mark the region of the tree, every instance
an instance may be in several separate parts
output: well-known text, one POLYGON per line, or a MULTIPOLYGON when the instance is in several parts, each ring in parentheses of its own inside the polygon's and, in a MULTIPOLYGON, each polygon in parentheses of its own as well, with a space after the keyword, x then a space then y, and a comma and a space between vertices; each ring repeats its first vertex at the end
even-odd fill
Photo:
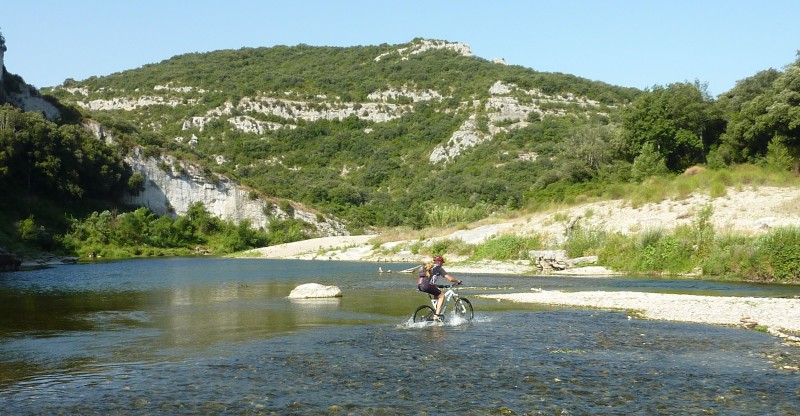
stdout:
MULTIPOLYGON (((734 162, 755 161, 767 154, 771 142, 777 138, 782 145, 786 146, 790 154, 796 158, 800 155, 800 51, 797 61, 777 76, 773 71, 763 72, 741 84, 737 84, 736 92, 756 84, 759 88, 750 88, 745 92, 754 97, 736 106, 731 105, 729 110, 740 109, 735 113, 731 113, 731 118, 726 132, 721 138, 722 143, 720 147, 727 150, 734 162)), ((736 98, 737 94, 732 94, 731 101, 736 98)))
POLYGON ((652 144, 654 150, 663 157, 669 171, 680 171, 696 163, 704 163, 706 151, 717 138, 708 136, 709 132, 716 132, 710 127, 718 125, 719 117, 714 111, 705 84, 695 83, 673 83, 666 87, 656 86, 651 90, 640 96, 622 112, 623 134, 626 154, 632 159, 637 157, 646 143, 652 144))
POLYGON ((662 155, 655 149, 655 144, 648 142, 643 145, 643 146, 639 155, 634 160, 632 168, 632 179, 638 182, 650 177, 663 175, 669 172, 662 155))

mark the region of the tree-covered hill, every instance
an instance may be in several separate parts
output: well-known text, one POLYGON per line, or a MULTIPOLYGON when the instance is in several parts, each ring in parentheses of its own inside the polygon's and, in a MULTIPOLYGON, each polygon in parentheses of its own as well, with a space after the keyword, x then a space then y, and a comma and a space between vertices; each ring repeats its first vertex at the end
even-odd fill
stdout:
POLYGON ((474 210, 477 217, 507 206, 518 207, 530 202, 528 193, 558 180, 591 179, 599 173, 598 166, 580 166, 568 140, 586 134, 600 141, 612 140, 620 109, 630 104, 642 91, 617 87, 564 74, 544 73, 521 67, 498 64, 474 57, 454 43, 417 39, 408 44, 341 48, 305 46, 239 49, 178 56, 157 64, 79 82, 70 81, 46 93, 81 108, 85 115, 112 129, 122 146, 142 145, 151 156, 165 151, 205 165, 217 172, 229 175, 267 195, 306 203, 351 221, 356 226, 424 225, 426 212, 435 204, 450 204, 474 210))

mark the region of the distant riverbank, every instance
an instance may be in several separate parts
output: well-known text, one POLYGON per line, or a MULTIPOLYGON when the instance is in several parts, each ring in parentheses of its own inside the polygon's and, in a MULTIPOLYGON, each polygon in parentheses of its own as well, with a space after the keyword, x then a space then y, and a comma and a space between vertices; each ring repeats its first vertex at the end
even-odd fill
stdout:
MULTIPOLYGON (((755 329, 792 332, 800 334, 800 298, 770 298, 707 296, 637 292, 581 292, 538 291, 529 293, 483 295, 479 297, 517 302, 619 310, 624 310, 647 319, 739 326, 755 329)), ((800 343, 800 338, 788 336, 788 340, 800 343)))

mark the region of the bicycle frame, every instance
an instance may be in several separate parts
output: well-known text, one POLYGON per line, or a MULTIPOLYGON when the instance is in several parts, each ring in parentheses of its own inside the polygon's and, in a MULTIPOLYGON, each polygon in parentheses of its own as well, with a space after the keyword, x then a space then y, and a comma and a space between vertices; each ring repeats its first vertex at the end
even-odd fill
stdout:
MULTIPOLYGON (((439 288, 444 290, 444 296, 441 314, 445 315, 450 304, 454 305, 452 313, 462 318, 467 321, 471 321, 474 313, 473 308, 469 300, 458 295, 457 291, 453 286, 443 285, 435 285, 439 288)), ((432 321, 436 309, 437 301, 437 297, 428 293, 432 306, 426 305, 419 306, 413 313, 412 318, 414 322, 432 321)))
MULTIPOLYGON (((441 289, 446 289, 444 303, 441 312, 442 316, 446 313, 449 303, 453 300, 458 298, 458 294, 457 294, 452 285, 436 285, 441 289)), ((434 310, 436 310, 437 304, 437 297, 429 294, 434 310)))

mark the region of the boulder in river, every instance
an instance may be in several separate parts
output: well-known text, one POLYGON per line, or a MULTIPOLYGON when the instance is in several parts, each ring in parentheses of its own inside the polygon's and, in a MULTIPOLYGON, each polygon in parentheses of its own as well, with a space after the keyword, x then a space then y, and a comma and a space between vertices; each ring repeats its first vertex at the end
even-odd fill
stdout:
POLYGON ((328 286, 315 283, 309 283, 305 284, 301 284, 291 291, 288 297, 292 299, 326 298, 342 297, 342 293, 340 288, 336 286, 328 286))

